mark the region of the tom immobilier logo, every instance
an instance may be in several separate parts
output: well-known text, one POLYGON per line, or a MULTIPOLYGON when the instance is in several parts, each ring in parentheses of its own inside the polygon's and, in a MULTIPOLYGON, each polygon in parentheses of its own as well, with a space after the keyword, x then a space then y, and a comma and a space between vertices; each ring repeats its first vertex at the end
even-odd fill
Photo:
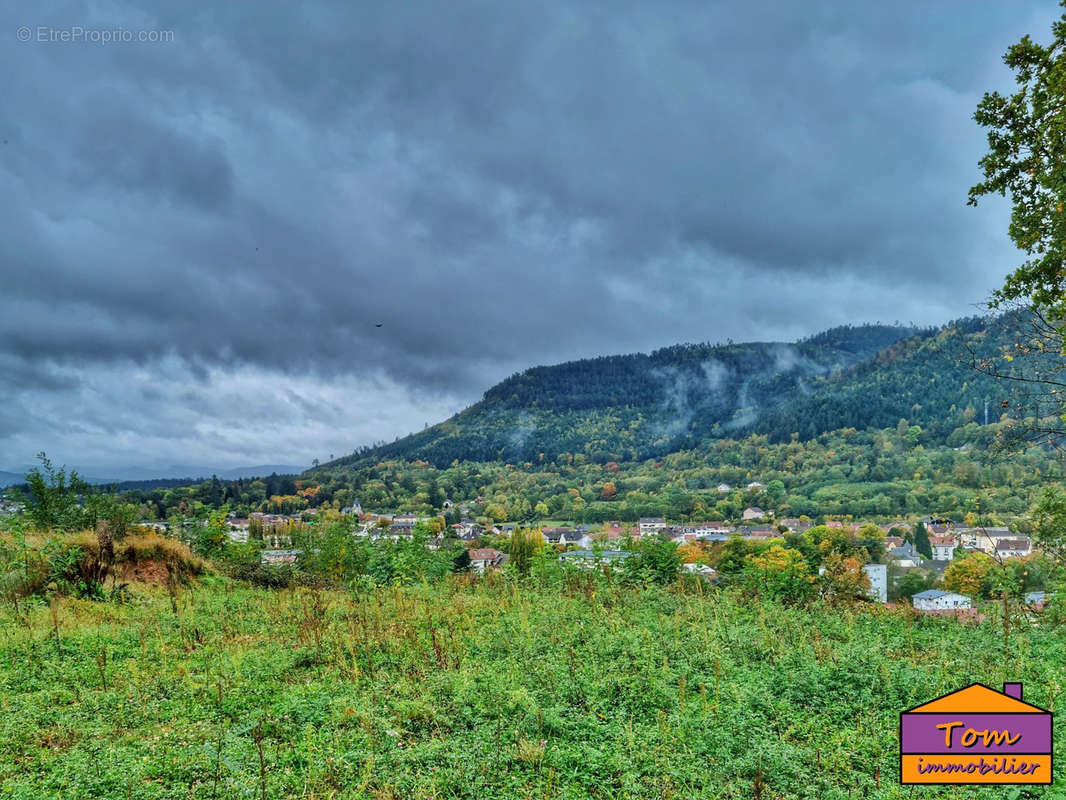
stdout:
POLYGON ((1053 778, 1052 739, 1052 712, 1022 701, 1022 683, 1005 683, 1002 693, 977 682, 966 687, 900 713, 900 779, 902 784, 1050 784, 1053 778))

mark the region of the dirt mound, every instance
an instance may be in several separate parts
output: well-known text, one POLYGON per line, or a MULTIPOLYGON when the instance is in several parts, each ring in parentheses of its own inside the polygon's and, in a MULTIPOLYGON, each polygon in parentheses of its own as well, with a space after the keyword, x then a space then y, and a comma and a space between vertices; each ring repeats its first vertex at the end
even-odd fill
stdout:
POLYGON ((164 585, 169 581, 171 574, 171 568, 164 562, 152 559, 135 562, 126 562, 121 565, 122 573, 122 580, 128 582, 136 581, 164 585))

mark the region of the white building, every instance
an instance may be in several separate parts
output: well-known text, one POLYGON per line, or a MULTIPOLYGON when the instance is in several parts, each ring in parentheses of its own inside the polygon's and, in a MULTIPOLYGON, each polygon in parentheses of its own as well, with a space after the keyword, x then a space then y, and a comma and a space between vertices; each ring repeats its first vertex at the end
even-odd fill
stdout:
POLYGON ((962 546, 979 549, 990 555, 995 554, 996 544, 1000 539, 1010 538, 1014 535, 1006 527, 989 527, 987 528, 968 528, 956 529, 957 543, 962 546))
POLYGON ((1031 554, 1032 550, 1031 541, 1025 537, 1009 539, 1002 539, 998 541, 995 546, 995 554, 998 559, 1003 560, 1010 558, 1024 558, 1031 554))
POLYGON ((932 559, 935 560, 949 561, 953 559, 955 550, 957 546, 954 536, 934 536, 930 538, 930 544, 932 552, 932 559))
POLYGON ((717 573, 713 568, 705 564, 695 563, 684 563, 681 568, 686 573, 702 576, 705 580, 710 580, 714 578, 717 573))
POLYGON ((869 592, 870 596, 882 603, 887 602, 887 566, 883 564, 867 564, 863 568, 869 578, 871 586, 869 592))
POLYGON ((641 537, 653 535, 656 535, 666 527, 666 521, 662 518, 640 518, 639 523, 639 529, 641 537))
POLYGON ((482 548, 469 550, 470 564, 470 568, 475 572, 482 573, 487 569, 498 567, 506 560, 506 555, 501 551, 491 548, 482 548))
POLYGON ((954 610, 968 609, 972 608, 972 600, 967 596, 952 592, 931 589, 915 594, 912 598, 912 602, 915 609, 923 611, 954 610))

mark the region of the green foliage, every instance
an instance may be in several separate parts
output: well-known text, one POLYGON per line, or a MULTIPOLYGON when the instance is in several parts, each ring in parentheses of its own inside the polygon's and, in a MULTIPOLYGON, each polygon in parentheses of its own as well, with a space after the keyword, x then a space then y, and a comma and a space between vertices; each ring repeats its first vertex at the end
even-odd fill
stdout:
POLYGON ((627 580, 634 583, 667 585, 677 580, 682 562, 676 543, 660 537, 648 537, 631 544, 630 550, 639 556, 625 559, 623 563, 624 574, 627 580))
POLYGON ((815 577, 809 565, 799 551, 773 544, 764 553, 748 555, 748 564, 744 571, 745 587, 750 595, 766 598, 789 605, 802 604, 813 598, 817 590, 815 577))
POLYGON ((221 508, 211 511, 205 524, 195 527, 192 539, 193 550, 207 559, 221 555, 229 540, 227 520, 229 512, 228 506, 222 506, 221 508))
POLYGON ((89 493, 89 488, 73 470, 68 476, 65 467, 56 469, 44 452, 37 454, 41 466, 31 468, 26 476, 29 495, 26 501, 26 512, 37 531, 62 530, 72 531, 84 526, 86 517, 79 503, 81 498, 89 493))
POLYGON ((1057 487, 1047 487, 1033 511, 1034 538, 1044 550, 1052 554, 1062 563, 1066 563, 1066 493, 1057 487))
POLYGON ((512 534, 508 547, 509 558, 508 565, 519 577, 528 577, 532 566, 535 555, 543 546, 543 539, 540 530, 516 528, 512 534))
MULTIPOLYGON (((712 590, 577 584, 547 587, 453 578, 428 586, 364 588, 360 594, 300 588, 275 593, 215 577, 181 590, 175 601, 163 590, 140 593, 134 602, 112 608, 70 599, 18 613, 0 607, 0 696, 0 796, 23 800, 46 797, 175 799, 248 797, 425 798, 686 798, 722 800, 757 797, 796 800, 904 800, 915 791, 897 784, 899 712, 971 682, 1024 681, 1028 701, 1051 708, 1066 658, 1062 631, 1041 623, 1012 630, 1012 658, 1005 660, 996 626, 908 615, 905 611, 832 609, 818 605, 787 607, 712 590)), ((953 787, 927 787, 919 796, 939 800, 960 796, 953 787)), ((1054 786, 1041 797, 1061 796, 1054 786)))
POLYGON ((932 550, 931 543, 926 526, 921 521, 915 526, 914 533, 914 547, 925 559, 932 559, 932 550))
POLYGON ((1013 242, 1030 257, 1008 277, 1003 287, 995 293, 995 302, 1023 298, 1049 309, 1052 319, 1066 319, 1066 301, 1063 294, 1063 268, 1066 255, 1066 166, 1066 142, 1061 135, 1066 123, 1066 16, 1052 23, 1053 42, 1043 47, 1027 36, 1009 48, 1004 61, 1015 74, 1018 90, 1008 98, 997 92, 985 93, 973 118, 987 130, 988 151, 980 161, 985 179, 970 189, 969 203, 976 206, 979 197, 991 194, 1009 195, 1013 204, 1009 233, 1013 242))
POLYGON ((925 576, 920 572, 916 570, 912 570, 903 575, 895 589, 895 595, 897 598, 910 599, 913 595, 921 592, 929 588, 928 582, 925 576))

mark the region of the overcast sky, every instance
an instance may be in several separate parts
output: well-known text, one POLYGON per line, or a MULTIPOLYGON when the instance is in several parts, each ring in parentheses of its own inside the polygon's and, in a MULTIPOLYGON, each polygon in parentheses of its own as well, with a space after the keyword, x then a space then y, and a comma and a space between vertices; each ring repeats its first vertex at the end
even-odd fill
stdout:
POLYGON ((43 448, 57 461, 83 466, 304 463, 423 428, 479 398, 488 385, 527 366, 690 341, 788 340, 846 322, 901 320, 931 324, 970 314, 1019 260, 1007 241, 1004 203, 965 207, 985 138, 970 118, 983 90, 1013 86, 1001 54, 1027 31, 1043 42, 1060 10, 1054 2, 644 2, 485 2, 203 3, 2 3, 0 22, 3 112, 0 120, 0 469, 18 467, 43 448))

